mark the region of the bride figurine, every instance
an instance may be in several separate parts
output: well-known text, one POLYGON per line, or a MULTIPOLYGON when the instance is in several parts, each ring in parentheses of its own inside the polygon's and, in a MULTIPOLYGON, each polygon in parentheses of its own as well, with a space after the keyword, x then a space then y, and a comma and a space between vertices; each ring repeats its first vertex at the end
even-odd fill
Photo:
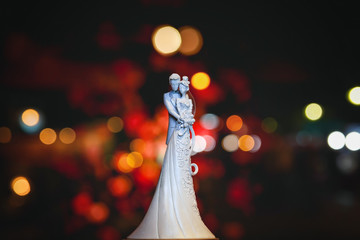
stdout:
POLYGON ((197 205, 192 176, 196 174, 198 170, 196 163, 191 164, 190 156, 195 140, 195 135, 192 126, 195 120, 193 113, 193 101, 188 97, 189 85, 189 81, 185 75, 180 82, 180 75, 173 73, 168 80, 173 90, 164 94, 164 103, 169 113, 169 123, 167 139, 167 148, 164 159, 161 172, 153 199, 147 212, 143 220, 134 232, 129 235, 127 239, 216 239, 202 221, 197 205), (196 169, 192 172, 192 165, 196 169))

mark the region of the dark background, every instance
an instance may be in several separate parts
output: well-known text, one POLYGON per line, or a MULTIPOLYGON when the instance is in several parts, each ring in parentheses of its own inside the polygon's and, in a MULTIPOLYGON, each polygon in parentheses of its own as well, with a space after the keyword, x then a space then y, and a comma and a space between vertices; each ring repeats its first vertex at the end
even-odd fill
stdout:
POLYGON ((213 152, 197 154, 192 160, 209 166, 206 174, 195 177, 200 190, 196 193, 201 202, 201 215, 214 234, 222 239, 358 239, 360 235, 358 226, 359 206, 359 169, 347 174, 335 164, 340 154, 350 154, 354 162, 359 164, 359 152, 334 151, 327 146, 326 137, 333 130, 346 131, 359 125, 360 111, 346 100, 346 91, 359 84, 359 11, 351 1, 241 1, 235 3, 230 1, 149 1, 120 1, 109 3, 20 2, 5 3, 1 7, 1 73, 0 102, 1 112, 0 125, 9 127, 12 132, 12 141, 1 145, 1 214, 3 221, 0 239, 96 239, 107 240, 125 238, 138 224, 147 208, 133 203, 139 196, 151 198, 154 185, 140 194, 132 174, 128 174, 135 183, 129 195, 117 199, 106 190, 106 179, 119 174, 113 170, 98 175, 96 168, 81 151, 41 145, 36 134, 26 134, 18 125, 18 118, 22 111, 30 107, 38 109, 47 117, 44 127, 58 129, 69 126, 75 129, 77 133, 100 128, 107 118, 116 115, 124 119, 125 130, 112 137, 101 161, 104 166, 108 166, 110 157, 118 150, 128 151, 129 141, 142 135, 129 129, 128 118, 144 116, 141 123, 155 119, 162 106, 162 94, 168 90, 167 78, 173 72, 189 76, 198 71, 206 71, 212 79, 213 91, 193 91, 198 107, 196 118, 207 112, 216 114, 224 121, 232 114, 241 115, 251 131, 262 137, 263 147, 257 154, 229 153, 221 148, 221 139, 231 132, 224 126, 216 131, 218 145, 213 152), (151 44, 151 33, 158 25, 169 24, 177 28, 187 25, 197 27, 203 36, 204 44, 200 52, 193 56, 175 55, 164 57, 156 53, 151 44), (81 192, 89 193, 95 201, 105 202, 110 210, 109 218, 100 223, 92 223, 74 212, 72 201, 81 192), (25 198, 17 198, 8 186, 16 175, 27 175, 31 181, 33 191, 25 198), (320 121, 310 122, 303 115, 303 108, 312 101, 321 104, 325 112, 320 121), (266 117, 274 117, 279 125, 274 133, 263 133, 260 122, 266 117), (111 36, 115 43, 103 42, 104 35, 111 36), (307 134, 306 142, 299 142, 299 133, 307 134), (120 91, 112 88, 118 82, 120 91))

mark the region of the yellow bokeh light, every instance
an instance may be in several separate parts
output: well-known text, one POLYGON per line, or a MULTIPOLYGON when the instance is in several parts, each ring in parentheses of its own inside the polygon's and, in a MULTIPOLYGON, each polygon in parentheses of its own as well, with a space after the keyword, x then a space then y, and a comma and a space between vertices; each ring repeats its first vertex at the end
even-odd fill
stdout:
POLYGON ((65 144, 70 144, 74 142, 76 138, 76 134, 74 130, 71 128, 64 128, 60 131, 59 136, 60 141, 64 143, 65 144))
POLYGON ((312 104, 308 104, 305 109, 305 116, 310 120, 315 121, 321 118, 321 117, 323 113, 322 107, 319 104, 315 103, 310 103, 312 104))
POLYGON ((12 180, 11 185, 12 190, 18 195, 20 196, 24 196, 28 194, 30 194, 29 193, 31 189, 29 181, 24 177, 23 176, 19 176, 12 180))
POLYGON ((347 97, 349 102, 355 105, 360 105, 360 87, 355 87, 351 89, 348 92, 347 97))
POLYGON ((255 145, 255 141, 253 137, 249 135, 244 135, 240 137, 238 142, 239 146, 240 149, 244 151, 249 151, 253 149, 255 145))
POLYGON ((202 47, 203 43, 203 39, 201 33, 196 29, 192 27, 188 26, 185 26, 179 29, 179 31, 181 36, 182 42, 180 47, 179 50, 182 54, 187 55, 193 55, 199 52, 202 47))
POLYGON ((191 84, 195 89, 200 90, 206 89, 210 84, 210 79, 209 75, 203 72, 199 72, 195 74, 194 74, 191 79, 191 84))
POLYGON ((32 109, 27 109, 22 113, 22 117, 21 118, 24 124, 28 126, 35 126, 39 121, 39 114, 36 110, 32 109))
POLYGON ((236 131, 240 130, 243 125, 243 120, 237 115, 231 115, 231 116, 227 118, 226 123, 227 128, 232 131, 236 131))
POLYGON ((112 118, 108 119, 107 123, 107 127, 111 132, 116 133, 120 132, 123 128, 123 120, 119 117, 110 117, 112 118))
POLYGON ((143 156, 138 152, 131 152, 131 153, 127 155, 127 164, 132 168, 137 168, 141 166, 143 162, 143 156))
POLYGON ((12 137, 11 130, 7 127, 0 127, 0 143, 6 143, 10 142, 10 141, 12 137))
POLYGON ((40 141, 44 144, 48 145, 53 144, 56 140, 57 136, 55 131, 53 129, 49 128, 46 128, 42 130, 39 135, 40 141))
POLYGON ((163 55, 168 55, 176 52, 179 48, 181 44, 181 36, 178 30, 171 26, 165 25, 167 26, 161 26, 156 29, 153 33, 152 38, 152 43, 154 47, 157 52, 163 55))
POLYGON ((133 169, 128 163, 127 158, 128 154, 121 154, 120 157, 119 155, 116 163, 116 166, 118 170, 124 173, 128 173, 132 171, 133 169))

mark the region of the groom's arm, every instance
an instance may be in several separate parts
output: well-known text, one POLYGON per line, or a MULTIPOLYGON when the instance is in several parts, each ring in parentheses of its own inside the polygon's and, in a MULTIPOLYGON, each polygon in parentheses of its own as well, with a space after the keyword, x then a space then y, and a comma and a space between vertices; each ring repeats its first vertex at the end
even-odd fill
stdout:
POLYGON ((177 113, 175 109, 171 103, 169 98, 166 97, 166 94, 164 94, 164 104, 166 107, 170 115, 171 115, 177 119, 178 120, 180 119, 180 115, 177 113))

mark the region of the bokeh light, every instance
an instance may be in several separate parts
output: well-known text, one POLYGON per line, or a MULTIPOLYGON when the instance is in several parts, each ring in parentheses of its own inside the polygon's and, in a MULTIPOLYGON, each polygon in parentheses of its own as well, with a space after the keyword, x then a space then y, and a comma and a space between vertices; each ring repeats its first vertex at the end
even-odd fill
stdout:
POLYGON ((11 187, 14 192, 18 195, 20 196, 24 196, 28 194, 30 194, 29 193, 31 189, 30 184, 27 178, 23 177, 24 176, 21 176, 14 178, 11 183, 11 187))
POLYGON ((59 133, 59 137, 60 141, 64 143, 65 144, 70 144, 74 142, 76 138, 76 134, 75 132, 72 128, 66 127, 68 128, 63 128, 59 133))
POLYGON ((205 152, 209 152, 215 149, 216 144, 216 140, 214 139, 215 138, 209 135, 204 135, 203 138, 204 138, 206 142, 206 146, 204 150, 205 152))
POLYGON ((354 172, 358 167, 358 163, 356 158, 353 153, 341 153, 336 159, 336 164, 340 171, 346 174, 350 174, 354 172))
POLYGON ((8 143, 10 142, 12 137, 11 130, 7 127, 0 127, 0 143, 8 143))
POLYGON ((143 157, 141 153, 137 152, 132 152, 127 155, 126 161, 129 167, 130 166, 132 168, 137 168, 141 166, 143 162, 143 157))
POLYGON ((179 51, 180 52, 185 55, 192 55, 196 54, 201 50, 203 43, 203 39, 201 34, 198 30, 193 27, 189 26, 184 26, 179 29, 182 41, 179 51))
POLYGON ((132 187, 132 183, 130 179, 126 176, 122 175, 117 177, 111 178, 108 180, 107 185, 112 195, 118 197, 126 196, 130 191, 132 187))
POLYGON ((222 146, 225 151, 229 152, 233 152, 237 150, 238 150, 238 136, 237 136, 234 134, 230 134, 226 136, 225 136, 222 141, 222 146))
POLYGON ((135 139, 130 142, 130 147, 129 147, 131 151, 135 151, 138 152, 143 153, 146 145, 144 140, 139 138, 135 139))
POLYGON ((37 125, 39 122, 40 117, 38 112, 36 110, 32 109, 26 109, 22 114, 21 118, 23 123, 26 125, 31 127, 37 125))
POLYGON ((109 210, 106 204, 102 203, 103 202, 99 202, 97 203, 93 203, 90 207, 87 217, 87 218, 90 222, 97 223, 101 223, 105 221, 109 215, 109 210))
POLYGON ((195 137, 195 143, 193 151, 197 153, 204 151, 206 147, 206 141, 204 137, 197 135, 195 137))
POLYGON ((117 170, 123 173, 128 173, 132 171, 133 169, 128 163, 127 159, 128 153, 116 153, 114 157, 114 162, 116 170, 117 170))
POLYGON ((179 48, 181 44, 181 36, 178 30, 171 26, 161 26, 157 28, 156 28, 152 36, 152 43, 155 50, 159 53, 163 55, 168 55, 176 52, 179 48))
POLYGON ((348 91, 347 98, 349 102, 355 105, 360 105, 360 87, 358 86, 353 88, 348 91))
POLYGON ((261 138, 259 136, 255 135, 251 135, 251 137, 252 137, 254 141, 254 145, 252 149, 249 151, 253 153, 258 151, 260 149, 261 145, 262 141, 261 143, 261 138))
POLYGON ((203 72, 199 72, 195 74, 194 74, 191 79, 191 84, 195 89, 199 90, 203 90, 207 88, 210 84, 210 79, 209 75, 203 72))
POLYGON ((53 144, 56 140, 57 136, 56 132, 53 129, 49 128, 45 128, 40 132, 39 137, 40 141, 44 144, 49 145, 53 144))
POLYGON ((271 133, 275 132, 278 126, 278 124, 276 120, 274 118, 270 117, 266 117, 265 120, 264 118, 261 124, 263 130, 268 133, 271 133))
POLYGON ((356 132, 351 132, 346 136, 345 140, 345 144, 348 149, 352 151, 356 151, 360 149, 360 133, 356 132))
POLYGON ((328 135, 327 142, 330 148, 337 150, 342 149, 345 145, 345 136, 342 132, 336 131, 334 131, 328 135))
POLYGON ((305 108, 305 116, 310 120, 315 121, 321 118, 321 117, 323 113, 322 107, 319 104, 315 103, 309 103, 305 108))
POLYGON ((232 115, 228 117, 226 121, 226 125, 228 129, 232 131, 236 131, 240 130, 243 125, 243 121, 241 117, 237 115, 232 115))
POLYGON ((107 127, 111 132, 116 133, 120 132, 123 128, 124 124, 122 119, 119 117, 115 117, 117 116, 113 117, 112 117, 108 119, 107 123, 107 127))
POLYGON ((244 135, 240 137, 238 141, 239 147, 241 150, 246 151, 246 152, 251 150, 253 149, 255 145, 255 141, 252 136, 248 135, 244 135))
POLYGON ((200 123, 203 128, 210 130, 216 129, 219 125, 219 117, 216 115, 211 113, 207 113, 207 114, 202 115, 200 119, 200 123))

